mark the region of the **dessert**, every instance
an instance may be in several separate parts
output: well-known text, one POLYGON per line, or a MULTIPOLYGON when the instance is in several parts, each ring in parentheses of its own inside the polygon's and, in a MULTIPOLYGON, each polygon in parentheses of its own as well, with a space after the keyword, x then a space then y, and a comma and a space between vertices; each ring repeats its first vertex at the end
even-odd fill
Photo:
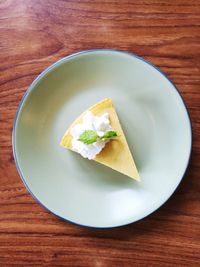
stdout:
POLYGON ((136 180, 140 180, 140 178, 123 131, 121 126, 116 112, 111 99, 107 98, 97 103, 81 114, 72 124, 68 129, 64 135, 61 141, 61 145, 65 148, 69 149, 80 154, 84 157, 93 160, 113 169, 136 180))

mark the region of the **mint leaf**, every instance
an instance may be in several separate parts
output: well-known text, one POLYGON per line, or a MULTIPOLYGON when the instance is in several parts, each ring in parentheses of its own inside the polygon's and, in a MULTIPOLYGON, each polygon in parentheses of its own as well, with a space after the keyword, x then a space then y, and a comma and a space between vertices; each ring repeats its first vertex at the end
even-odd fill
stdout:
POLYGON ((78 140, 84 143, 85 144, 91 144, 97 141, 98 137, 97 133, 95 131, 91 130, 86 130, 80 135, 78 140))
POLYGON ((114 131, 108 131, 100 138, 103 140, 109 139, 112 138, 117 137, 117 133, 114 131))
POLYGON ((105 141, 106 140, 114 138, 118 136, 116 132, 114 131, 107 131, 102 137, 98 136, 96 132, 92 130, 86 130, 80 135, 78 140, 88 145, 98 141, 99 140, 105 141))

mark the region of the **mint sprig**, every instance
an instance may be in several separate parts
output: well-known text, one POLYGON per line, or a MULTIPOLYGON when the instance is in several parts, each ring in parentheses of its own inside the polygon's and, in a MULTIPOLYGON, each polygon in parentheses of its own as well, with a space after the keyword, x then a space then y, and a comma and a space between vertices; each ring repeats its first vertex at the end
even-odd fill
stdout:
POLYGON ((80 135, 78 140, 84 143, 85 144, 91 144, 97 141, 98 137, 97 133, 95 131, 91 130, 86 130, 80 135))
POLYGON ((101 136, 98 136, 96 132, 92 130, 86 130, 80 135, 78 140, 88 145, 98 141, 99 140, 105 141, 113 138, 117 137, 117 133, 114 131, 107 131, 104 135, 100 137, 101 136))

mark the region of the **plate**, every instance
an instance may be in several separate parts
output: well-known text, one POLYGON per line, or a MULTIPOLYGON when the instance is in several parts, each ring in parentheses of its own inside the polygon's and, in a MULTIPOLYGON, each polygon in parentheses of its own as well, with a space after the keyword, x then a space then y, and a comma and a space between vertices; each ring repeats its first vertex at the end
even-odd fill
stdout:
POLYGON ((42 72, 30 86, 20 104, 17 112, 13 130, 13 149, 16 166, 23 181, 29 191, 37 201, 54 214, 65 220, 84 226, 97 227, 103 228, 120 226, 132 223, 145 217, 160 207, 174 192, 184 175, 189 161, 191 149, 191 125, 187 110, 182 98, 173 84, 159 69, 143 59, 124 52, 109 50, 92 50, 74 54, 58 61, 42 72), (97 163, 83 158, 77 154, 64 149, 58 145, 66 129, 77 116, 90 106, 107 97, 112 98, 140 174, 142 181, 138 182, 97 163))

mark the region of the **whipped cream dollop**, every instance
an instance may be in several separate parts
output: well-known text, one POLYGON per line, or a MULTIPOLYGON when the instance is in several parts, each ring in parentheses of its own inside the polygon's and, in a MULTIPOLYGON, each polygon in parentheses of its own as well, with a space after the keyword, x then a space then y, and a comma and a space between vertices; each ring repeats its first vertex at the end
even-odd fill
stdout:
POLYGON ((73 137, 72 142, 72 149, 80 154, 85 158, 92 159, 94 159, 96 155, 100 153, 105 146, 105 144, 109 141, 103 140, 98 140, 95 142, 91 144, 85 144, 82 142, 78 140, 80 136, 84 131, 88 130, 92 130, 96 132, 98 136, 102 137, 107 131, 111 131, 112 129, 111 124, 110 126, 109 114, 107 113, 102 114, 104 115, 98 116, 94 116, 92 112, 88 111, 87 111, 85 115, 84 114, 82 122, 81 124, 77 124, 71 129, 70 133, 73 137))

